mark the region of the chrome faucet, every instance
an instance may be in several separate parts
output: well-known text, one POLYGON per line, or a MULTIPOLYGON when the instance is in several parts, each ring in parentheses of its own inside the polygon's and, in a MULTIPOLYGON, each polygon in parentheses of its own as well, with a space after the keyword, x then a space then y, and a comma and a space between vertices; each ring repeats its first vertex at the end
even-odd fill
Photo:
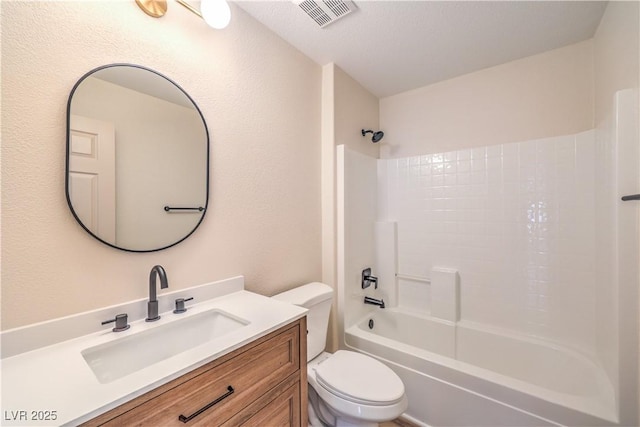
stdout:
POLYGON ((371 297, 365 296, 364 299, 364 303, 378 306, 383 309, 385 308, 385 304, 383 300, 384 299, 376 299, 371 297))
POLYGON ((166 273, 163 267, 159 265, 155 265, 151 270, 149 278, 149 292, 148 311, 148 315, 145 320, 148 322, 156 321, 160 319, 160 316, 158 314, 158 304, 156 290, 156 277, 159 276, 160 280, 160 285, 161 289, 168 288, 168 282, 166 273))

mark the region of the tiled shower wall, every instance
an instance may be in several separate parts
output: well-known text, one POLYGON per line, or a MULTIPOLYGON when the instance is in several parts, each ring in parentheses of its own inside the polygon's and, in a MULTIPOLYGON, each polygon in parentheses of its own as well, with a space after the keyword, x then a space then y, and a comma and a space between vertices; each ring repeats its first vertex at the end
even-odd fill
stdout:
MULTIPOLYGON (((558 341, 591 353, 594 349, 595 308, 595 138, 593 130, 581 134, 405 158, 380 160, 378 184, 379 220, 397 222, 398 274, 428 278, 433 267, 456 268, 460 275, 460 320, 477 322, 503 329, 558 341)), ((430 312, 429 285, 419 281, 399 280, 399 306, 430 312)))

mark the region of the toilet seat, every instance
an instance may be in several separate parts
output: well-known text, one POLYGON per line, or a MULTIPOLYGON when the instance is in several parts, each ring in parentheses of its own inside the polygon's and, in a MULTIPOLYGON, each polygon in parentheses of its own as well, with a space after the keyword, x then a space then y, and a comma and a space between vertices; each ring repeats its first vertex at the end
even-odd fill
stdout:
POLYGON ((400 402, 404 397, 404 386, 401 380, 391 369, 372 357, 350 351, 339 350, 316 366, 315 370, 317 383, 332 394, 344 399, 355 403, 373 406, 387 406, 400 402))

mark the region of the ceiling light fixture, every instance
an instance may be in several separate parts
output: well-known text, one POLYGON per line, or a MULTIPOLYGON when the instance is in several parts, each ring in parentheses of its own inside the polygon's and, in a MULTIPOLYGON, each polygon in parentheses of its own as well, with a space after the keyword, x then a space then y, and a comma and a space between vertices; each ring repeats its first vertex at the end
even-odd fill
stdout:
POLYGON ((137 5, 148 15, 157 18, 163 17, 167 10, 167 4, 166 0, 135 0, 137 5))
MULTIPOLYGON (((223 29, 229 24, 231 17, 230 8, 226 0, 201 0, 200 11, 184 0, 177 0, 175 1, 203 19, 210 26, 216 29, 223 29)), ((167 4, 166 0, 135 0, 137 4, 144 12, 150 16, 158 18, 163 16, 167 10, 167 4)))

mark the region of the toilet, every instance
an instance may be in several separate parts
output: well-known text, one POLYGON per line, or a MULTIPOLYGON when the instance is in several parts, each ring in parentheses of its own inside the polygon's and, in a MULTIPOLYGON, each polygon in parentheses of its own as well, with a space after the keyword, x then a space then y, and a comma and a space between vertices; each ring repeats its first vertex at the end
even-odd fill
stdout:
POLYGON ((307 316, 307 366, 309 389, 309 426, 334 426, 338 427, 355 426, 378 427, 378 423, 395 419, 407 409, 408 403, 403 382, 390 368, 373 358, 357 352, 343 350, 339 350, 332 354, 324 351, 332 299, 333 290, 324 283, 313 282, 276 295, 272 298, 309 309, 307 316))

